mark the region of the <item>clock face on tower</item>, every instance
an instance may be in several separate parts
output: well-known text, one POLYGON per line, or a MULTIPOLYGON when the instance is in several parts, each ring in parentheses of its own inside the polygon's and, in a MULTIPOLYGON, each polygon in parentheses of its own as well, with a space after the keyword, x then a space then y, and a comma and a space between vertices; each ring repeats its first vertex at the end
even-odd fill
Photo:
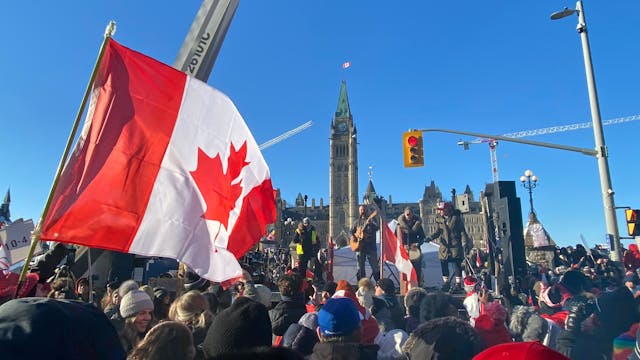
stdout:
POLYGON ((346 124, 347 123, 342 122, 338 124, 338 131, 342 133, 346 132, 347 127, 346 124))

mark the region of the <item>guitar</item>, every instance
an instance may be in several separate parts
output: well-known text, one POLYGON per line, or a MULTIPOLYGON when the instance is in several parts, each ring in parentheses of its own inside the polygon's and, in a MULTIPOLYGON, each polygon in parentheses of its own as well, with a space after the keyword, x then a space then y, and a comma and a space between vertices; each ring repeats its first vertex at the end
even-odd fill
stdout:
POLYGON ((350 247, 353 252, 355 252, 359 251, 360 247, 360 242, 364 237, 364 228, 370 221, 372 219, 376 216, 377 216, 377 210, 374 210, 371 215, 370 214, 363 226, 357 226, 354 235, 351 237, 350 242, 350 247))

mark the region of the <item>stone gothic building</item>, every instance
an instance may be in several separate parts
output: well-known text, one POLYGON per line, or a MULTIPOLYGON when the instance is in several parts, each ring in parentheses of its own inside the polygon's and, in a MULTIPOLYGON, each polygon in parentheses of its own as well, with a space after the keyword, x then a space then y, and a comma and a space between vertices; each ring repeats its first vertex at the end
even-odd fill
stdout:
POLYGON ((331 125, 329 146, 330 150, 329 177, 330 190, 329 219, 329 233, 335 241, 341 243, 348 240, 351 226, 356 220, 358 216, 359 197, 358 186, 357 132, 350 109, 345 81, 342 80, 337 108, 331 125))
MULTIPOLYGON (((452 201, 443 195, 439 188, 432 179, 430 186, 425 186, 422 198, 418 203, 394 203, 390 194, 383 202, 384 217, 389 221, 396 219, 403 214, 406 207, 411 208, 413 213, 421 218, 424 231, 427 236, 435 232, 436 207, 438 201, 452 201)), ((462 195, 457 195, 452 193, 451 198, 455 197, 455 207, 461 211, 464 221, 466 230, 468 234, 474 241, 474 247, 486 248, 486 221, 479 202, 475 200, 474 195, 469 186, 467 185, 462 195)), ((379 197, 374 188, 371 178, 363 198, 363 202, 370 202, 374 197, 379 197)))
MULTIPOLYGON (((359 205, 379 196, 376 192, 371 177, 364 193, 360 196, 358 189, 357 131, 349 105, 346 83, 343 79, 340 89, 337 108, 330 127, 330 135, 329 148, 330 152, 329 171, 329 204, 324 204, 324 199, 309 199, 307 195, 299 193, 294 204, 289 204, 277 194, 277 206, 279 222, 274 225, 282 246, 287 246, 293 237, 293 233, 299 222, 306 216, 310 218, 325 246, 330 235, 339 246, 347 246, 352 224, 357 218, 359 205)), ((486 233, 486 221, 480 206, 480 202, 475 200, 473 194, 468 185, 462 195, 443 196, 433 179, 429 186, 425 186, 422 198, 418 203, 394 203, 390 194, 383 201, 384 217, 389 221, 401 215, 406 207, 412 208, 413 212, 421 217, 426 235, 432 234, 434 230, 435 211, 436 203, 442 199, 446 201, 455 197, 455 206, 462 212, 468 234, 473 238, 476 246, 484 248, 486 233)))

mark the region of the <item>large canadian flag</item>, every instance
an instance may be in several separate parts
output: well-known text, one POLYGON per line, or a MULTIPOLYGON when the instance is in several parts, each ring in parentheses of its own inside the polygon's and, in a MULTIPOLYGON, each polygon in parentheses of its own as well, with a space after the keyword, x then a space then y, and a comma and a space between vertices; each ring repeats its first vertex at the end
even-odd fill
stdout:
POLYGON ((91 103, 83 131, 56 187, 51 205, 42 227, 41 239, 144 255, 175 258, 183 262, 204 278, 215 281, 223 281, 241 276, 242 272, 237 260, 264 235, 266 224, 272 223, 276 216, 275 204, 269 170, 250 131, 235 106, 228 97, 204 83, 140 53, 109 40, 94 84, 91 103))
POLYGON ((411 262, 407 251, 402 244, 402 241, 394 235, 394 231, 397 225, 397 220, 392 220, 390 224, 385 224, 384 229, 382 252, 383 260, 394 263, 399 273, 401 273, 403 278, 407 283, 411 283, 417 285, 418 281, 416 272, 411 262))

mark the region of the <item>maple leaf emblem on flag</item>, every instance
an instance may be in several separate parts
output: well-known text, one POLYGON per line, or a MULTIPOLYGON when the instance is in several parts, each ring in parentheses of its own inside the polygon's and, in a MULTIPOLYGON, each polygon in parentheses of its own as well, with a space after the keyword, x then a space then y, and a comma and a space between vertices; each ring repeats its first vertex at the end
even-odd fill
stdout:
POLYGON ((230 143, 230 154, 227 163, 226 173, 223 170, 220 154, 216 154, 213 158, 209 156, 200 148, 198 148, 198 164, 196 170, 190 172, 206 204, 206 208, 205 212, 202 216, 204 219, 218 221, 226 228, 228 227, 229 213, 235 208, 237 199, 239 198, 242 192, 242 187, 238 178, 242 170, 250 162, 246 162, 247 146, 245 140, 238 150, 230 143))

